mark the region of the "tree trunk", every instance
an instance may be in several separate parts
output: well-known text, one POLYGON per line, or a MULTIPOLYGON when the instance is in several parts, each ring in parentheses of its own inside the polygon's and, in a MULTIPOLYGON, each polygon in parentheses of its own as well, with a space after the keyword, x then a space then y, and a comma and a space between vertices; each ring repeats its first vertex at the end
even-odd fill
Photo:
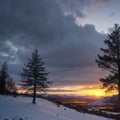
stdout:
POLYGON ((34 81, 34 85, 33 98, 33 102, 31 103, 36 104, 36 80, 34 81))

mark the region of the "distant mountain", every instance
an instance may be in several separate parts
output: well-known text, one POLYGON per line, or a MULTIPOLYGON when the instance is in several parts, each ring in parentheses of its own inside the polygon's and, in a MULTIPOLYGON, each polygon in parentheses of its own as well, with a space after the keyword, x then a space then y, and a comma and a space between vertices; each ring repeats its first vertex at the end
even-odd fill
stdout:
POLYGON ((91 106, 102 106, 113 105, 117 103, 118 101, 118 96, 114 96, 110 97, 106 97, 101 99, 94 102, 89 103, 88 105, 91 106))
POLYGON ((51 94, 42 94, 41 97, 46 98, 94 98, 91 96, 82 96, 70 95, 63 95, 51 94))

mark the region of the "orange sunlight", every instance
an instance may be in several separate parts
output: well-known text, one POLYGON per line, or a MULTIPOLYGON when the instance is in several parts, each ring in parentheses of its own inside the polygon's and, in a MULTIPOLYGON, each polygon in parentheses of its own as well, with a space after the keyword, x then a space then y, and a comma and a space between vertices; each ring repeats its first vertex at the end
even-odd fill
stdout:
POLYGON ((101 97, 106 96, 106 94, 104 90, 102 89, 94 89, 90 90, 90 89, 87 90, 88 89, 76 92, 78 96, 79 95, 85 96, 83 95, 92 96, 101 97))
POLYGON ((109 93, 104 92, 107 90, 101 88, 101 85, 99 84, 93 84, 91 85, 80 85, 66 86, 62 86, 50 88, 50 91, 47 92, 47 94, 54 94, 65 95, 69 95, 84 96, 91 96, 98 97, 111 96, 117 94, 117 92, 115 91, 113 91, 109 93))
MULTIPOLYGON (((83 96, 91 96, 98 97, 111 96, 117 94, 117 92, 115 91, 113 91, 108 94, 105 92, 105 89, 101 89, 101 85, 99 84, 92 84, 90 85, 78 85, 64 86, 57 86, 49 88, 49 90, 45 93, 47 94, 51 94, 64 95, 68 95, 83 96)), ((18 92, 19 93, 25 93, 26 91, 27 90, 23 90, 19 89, 18 92)))

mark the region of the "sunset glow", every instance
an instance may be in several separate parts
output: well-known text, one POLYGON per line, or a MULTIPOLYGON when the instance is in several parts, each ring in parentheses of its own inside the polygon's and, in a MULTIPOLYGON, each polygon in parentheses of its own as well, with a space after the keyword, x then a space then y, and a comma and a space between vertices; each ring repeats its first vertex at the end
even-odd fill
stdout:
MULTIPOLYGON (((104 48, 104 41, 107 37, 107 33, 111 32, 114 25, 116 23, 120 24, 119 6, 120 2, 119 0, 56 0, 37 0, 31 1, 28 6, 28 1, 18 1, 20 2, 13 1, 9 4, 9 0, 7 1, 1 2, 0 13, 1 17, 0 22, 1 39, 0 43, 1 47, 0 56, 1 57, 0 64, 1 67, 4 62, 8 62, 8 70, 11 77, 15 82, 16 85, 19 84, 21 79, 18 73, 24 68, 24 64, 30 56, 33 51, 37 48, 40 55, 43 59, 43 63, 45 63, 45 67, 49 74, 48 76, 48 81, 51 81, 53 83, 45 94, 75 95, 84 96, 97 96, 95 97, 104 96, 108 96, 116 94, 117 92, 113 92, 109 94, 105 93, 105 89, 102 89, 102 83, 98 80, 101 78, 107 77, 109 71, 103 71, 100 69, 95 61, 97 59, 97 55, 101 53, 99 48, 104 48)), ((18 93, 25 93, 25 91, 18 87, 18 93)))
MULTIPOLYGON (((116 92, 115 90, 108 93, 104 92, 106 91, 106 89, 102 89, 101 84, 92 84, 88 85, 79 85, 63 86, 57 86, 48 88, 48 89, 49 90, 44 93, 43 91, 42 94, 60 95, 66 95, 81 96, 88 96, 99 97, 110 96, 115 95, 117 94, 117 90, 116 92)), ((23 90, 17 86, 18 88, 18 93, 25 93, 26 91, 27 90, 23 90)), ((41 94, 41 93, 37 93, 40 94, 41 94)))
POLYGON ((91 85, 85 85, 81 86, 83 85, 77 86, 79 85, 74 86, 76 85, 72 86, 62 86, 61 88, 59 87, 54 87, 49 89, 51 90, 46 93, 49 94, 53 94, 64 95, 68 95, 83 96, 93 96, 98 97, 111 96, 117 94, 117 92, 115 91, 113 91, 109 93, 104 92, 107 90, 101 88, 101 86, 102 85, 98 84, 93 85, 95 84, 91 85))
POLYGON ((107 120, 120 119, 120 45, 120 0, 0 0, 0 74, 0 105, 1 109, 0 114, 0 120, 74 120, 107 120))

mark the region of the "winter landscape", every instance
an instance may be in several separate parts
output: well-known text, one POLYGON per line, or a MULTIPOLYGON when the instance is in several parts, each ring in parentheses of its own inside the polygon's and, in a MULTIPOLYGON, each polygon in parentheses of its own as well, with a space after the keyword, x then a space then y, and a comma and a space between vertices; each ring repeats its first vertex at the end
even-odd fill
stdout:
POLYGON ((0 0, 0 120, 120 120, 120 6, 120 0, 0 0))
POLYGON ((15 98, 7 96, 0 96, 0 104, 1 108, 0 115, 0 120, 112 120, 112 119, 99 116, 98 116, 91 114, 80 112, 82 113, 75 111, 77 110, 70 109, 61 105, 59 107, 55 104, 47 100, 38 98, 37 100, 37 104, 35 105, 31 104, 31 99, 28 97, 17 97, 15 98))

